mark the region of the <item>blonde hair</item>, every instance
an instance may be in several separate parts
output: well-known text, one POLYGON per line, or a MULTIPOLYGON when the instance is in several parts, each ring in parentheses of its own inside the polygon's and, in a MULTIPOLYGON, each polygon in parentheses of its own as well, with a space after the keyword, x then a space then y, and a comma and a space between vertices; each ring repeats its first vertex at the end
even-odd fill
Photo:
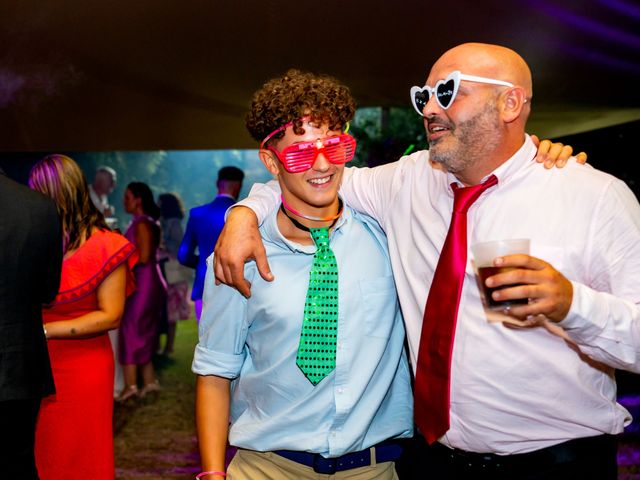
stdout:
POLYGON ((90 199, 89 191, 86 179, 82 171, 75 161, 67 156, 59 154, 53 154, 45 157, 34 165, 29 174, 29 187, 46 195, 54 200, 62 223, 63 241, 63 251, 66 252, 78 248, 82 242, 91 236, 91 232, 94 228, 108 229, 104 218, 90 199))

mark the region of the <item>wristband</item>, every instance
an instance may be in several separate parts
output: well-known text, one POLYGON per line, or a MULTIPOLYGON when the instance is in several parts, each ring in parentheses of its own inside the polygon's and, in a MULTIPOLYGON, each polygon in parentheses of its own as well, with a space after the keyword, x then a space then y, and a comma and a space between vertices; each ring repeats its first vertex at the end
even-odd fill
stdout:
POLYGON ((46 326, 47 325, 43 324, 43 330, 45 338, 46 340, 47 338, 47 331, 46 326))
POLYGON ((226 477, 226 473, 221 471, 204 471, 195 476, 196 480, 200 480, 199 479, 208 475, 216 475, 224 477, 226 477))

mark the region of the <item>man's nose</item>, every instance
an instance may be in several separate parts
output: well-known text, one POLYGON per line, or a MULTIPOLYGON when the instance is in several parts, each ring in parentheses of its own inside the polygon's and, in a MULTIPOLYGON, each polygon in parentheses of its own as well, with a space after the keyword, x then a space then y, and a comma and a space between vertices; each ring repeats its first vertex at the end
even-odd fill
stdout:
POLYGON ((436 99, 437 92, 429 96, 429 99, 425 105, 422 111, 424 118, 428 117, 436 113, 441 113, 442 109, 436 99))

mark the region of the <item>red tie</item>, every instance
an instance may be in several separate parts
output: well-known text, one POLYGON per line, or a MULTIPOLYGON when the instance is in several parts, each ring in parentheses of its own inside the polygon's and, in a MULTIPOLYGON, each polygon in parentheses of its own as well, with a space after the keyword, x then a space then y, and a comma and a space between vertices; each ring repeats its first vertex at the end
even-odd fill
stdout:
POLYGON ((451 184, 454 191, 454 202, 451 223, 436 269, 426 305, 421 334, 414 389, 414 400, 415 422, 430 445, 448 431, 449 427, 450 378, 451 359, 457 316, 467 262, 467 212, 470 207, 485 190, 498 183, 498 179, 493 175, 482 184, 460 189, 457 184, 451 184))

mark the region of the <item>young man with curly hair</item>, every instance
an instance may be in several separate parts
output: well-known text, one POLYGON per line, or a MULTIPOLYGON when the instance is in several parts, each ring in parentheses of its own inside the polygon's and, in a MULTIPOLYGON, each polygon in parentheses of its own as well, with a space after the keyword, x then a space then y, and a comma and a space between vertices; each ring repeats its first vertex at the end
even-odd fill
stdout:
POLYGON ((276 478, 281 479, 397 479, 394 463, 402 450, 392 439, 412 436, 412 398, 408 365, 403 344, 405 334, 393 280, 386 239, 377 223, 345 206, 337 195, 345 164, 354 156, 355 140, 344 131, 355 112, 355 103, 347 87, 332 78, 291 70, 282 77, 271 80, 255 93, 245 126, 260 145, 259 155, 266 168, 277 177, 282 191, 281 206, 261 226, 260 231, 276 281, 268 283, 261 278, 254 263, 248 263, 243 273, 253 283, 251 299, 226 285, 215 286, 212 261, 209 257, 199 340, 192 368, 197 375, 197 422, 203 468, 202 479, 224 478, 226 441, 239 448, 225 475, 234 479, 276 478))

